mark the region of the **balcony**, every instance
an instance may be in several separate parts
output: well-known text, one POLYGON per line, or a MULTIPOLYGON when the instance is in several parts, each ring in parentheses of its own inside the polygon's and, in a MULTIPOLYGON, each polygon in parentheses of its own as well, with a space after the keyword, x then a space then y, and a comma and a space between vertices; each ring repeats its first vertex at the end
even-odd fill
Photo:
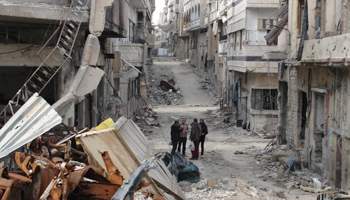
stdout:
POLYGON ((199 18, 195 20, 187 23, 186 25, 185 23, 183 27, 184 31, 184 32, 189 31, 191 31, 196 30, 200 28, 200 18, 199 18))
POLYGON ((247 8, 275 8, 279 8, 280 6, 280 0, 263 0, 265 1, 259 0, 247 0, 247 8))
POLYGON ((350 39, 350 33, 319 39, 306 40, 304 46, 301 63, 311 63, 328 66, 331 63, 336 66, 336 65, 345 66, 349 66, 350 58, 350 49, 348 48, 350 44, 349 37, 350 39))
POLYGON ((213 22, 215 20, 219 17, 219 12, 218 11, 214 11, 210 13, 209 18, 209 22, 213 22))
POLYGON ((133 65, 137 67, 142 67, 143 65, 143 59, 144 59, 143 55, 144 49, 143 50, 143 45, 134 43, 130 43, 126 44, 119 44, 119 50, 121 53, 121 57, 133 65))
POLYGON ((284 59, 286 59, 286 55, 280 52, 276 52, 276 46, 256 45, 246 45, 242 50, 238 49, 234 50, 231 49, 231 52, 227 56, 227 62, 229 70, 239 71, 239 72, 270 73, 278 73, 278 62, 284 59))
POLYGON ((223 42, 219 42, 218 47, 219 58, 220 57, 225 56, 227 53, 228 48, 228 44, 227 41, 221 41, 223 42))
POLYGON ((146 42, 147 43, 149 48, 153 48, 155 45, 155 35, 151 34, 150 33, 147 37, 146 42))
POLYGON ((130 0, 129 3, 131 5, 135 8, 138 9, 146 9, 146 11, 150 19, 151 19, 152 13, 152 8, 151 1, 149 0, 130 0))
POLYGON ((226 15, 227 11, 227 0, 223 0, 219 2, 219 10, 220 16, 225 15, 226 15))
MULTIPOLYGON (((1 9, 0 18, 1 21, 8 21, 27 22, 29 18, 32 22, 34 19, 36 23, 45 23, 49 21, 54 20, 59 21, 62 17, 62 11, 66 9, 69 4, 67 1, 57 1, 59 0, 54 1, 42 0, 42 3, 30 2, 22 2, 20 3, 9 0, 7 1, 0 1, 0 11, 1 9)), ((87 23, 89 20, 89 15, 88 11, 85 11, 83 19, 82 18, 82 23, 87 23)))

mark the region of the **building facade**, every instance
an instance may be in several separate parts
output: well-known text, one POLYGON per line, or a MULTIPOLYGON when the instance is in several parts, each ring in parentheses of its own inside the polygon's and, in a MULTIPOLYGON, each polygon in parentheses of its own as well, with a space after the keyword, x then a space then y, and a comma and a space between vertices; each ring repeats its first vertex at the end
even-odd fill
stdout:
POLYGON ((289 2, 288 29, 291 34, 290 51, 288 59, 279 69, 279 90, 281 94, 279 101, 281 107, 279 125, 281 137, 285 138, 289 147, 299 154, 301 159, 307 163, 308 168, 323 175, 324 183, 328 183, 333 187, 344 189, 349 189, 349 127, 349 119, 348 115, 349 107, 349 73, 348 64, 349 56, 348 52, 349 32, 349 2, 340 1, 314 0, 302 1, 294 0, 289 2))
MULTIPOLYGON (((96 89, 81 97, 68 106, 63 114, 64 123, 68 126, 82 128, 95 126, 110 116, 115 120, 126 113, 120 110, 126 100, 122 100, 124 93, 130 94, 130 88, 122 88, 122 74, 132 74, 133 71, 122 71, 124 64, 117 64, 120 53, 117 48, 116 38, 129 38, 129 9, 135 9, 135 4, 148 19, 143 19, 145 27, 151 16, 154 6, 151 1, 126 1, 122 0, 108 1, 98 1, 92 0, 89 5, 78 5, 86 1, 64 0, 45 0, 41 1, 29 0, 20 2, 2 1, 0 7, 2 11, 0 15, 0 27, 5 32, 0 35, 1 76, 0 81, 2 86, 0 96, 1 109, 6 107, 6 113, 10 113, 8 105, 10 101, 20 93, 31 96, 27 87, 38 92, 48 103, 53 104, 69 93, 74 79, 82 66, 88 65, 104 71, 104 76, 96 89), (91 53, 90 61, 83 60, 91 53), (42 72, 34 74, 39 67, 42 72), (26 82, 34 75, 33 81, 26 82)), ((147 49, 142 44, 142 55, 147 55, 147 49)), ((23 101, 11 108, 17 110, 23 101)), ((2 118, 0 123, 4 124, 8 118, 2 118)), ((147 28, 143 28, 143 32, 148 32, 147 28)), ((148 56, 140 56, 143 60, 148 56)), ((146 44, 148 38, 144 38, 146 44)), ((137 15, 136 11, 133 15, 137 15)))

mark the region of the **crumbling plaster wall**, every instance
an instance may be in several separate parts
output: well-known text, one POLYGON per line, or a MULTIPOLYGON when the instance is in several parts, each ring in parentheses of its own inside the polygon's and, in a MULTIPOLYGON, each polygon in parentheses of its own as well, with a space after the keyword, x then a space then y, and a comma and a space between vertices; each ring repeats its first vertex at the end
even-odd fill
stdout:
MULTIPOLYGON (((249 121, 251 130, 254 130, 260 132, 274 132, 276 129, 278 121, 278 110, 256 110, 252 108, 252 89, 277 89, 277 85, 278 77, 274 74, 270 74, 270 79, 268 74, 262 73, 251 73, 247 72, 247 78, 244 73, 240 73, 234 72, 242 79, 241 84, 242 84, 239 93, 239 97, 243 98, 247 98, 247 117, 243 116, 243 122, 248 124, 249 121)), ((240 104, 240 102, 237 103, 240 104)))
POLYGON ((299 149, 303 147, 302 158, 306 161, 310 160, 310 167, 314 170, 320 167, 323 172, 324 178, 330 182, 332 186, 336 186, 340 180, 342 189, 349 189, 349 154, 349 124, 350 119, 348 115, 350 109, 348 105, 349 99, 350 81, 349 77, 350 73, 348 69, 325 68, 317 67, 290 67, 289 71, 290 75, 288 97, 288 123, 287 132, 288 144, 295 150, 299 149), (322 163, 316 163, 316 155, 319 150, 320 144, 317 144, 319 135, 316 135, 317 118, 320 113, 318 110, 321 105, 317 105, 315 94, 325 98, 323 107, 325 115, 324 122, 324 130, 322 142, 322 163), (301 106, 299 100, 301 91, 307 93, 307 101, 308 105, 306 114, 307 118, 307 126, 305 132, 305 139, 303 146, 299 138, 301 132, 299 107, 301 106), (341 164, 342 178, 339 178, 336 173, 339 162, 336 154, 339 147, 341 143, 341 164), (317 88, 312 90, 310 88, 317 88))
POLYGON ((205 56, 203 53, 203 47, 206 47, 207 38, 206 37, 206 33, 200 33, 199 29, 191 34, 190 41, 190 46, 189 44, 190 50, 190 56, 191 64, 195 66, 198 69, 203 69, 204 62, 205 56), (202 61, 202 57, 203 55, 203 60, 202 61))

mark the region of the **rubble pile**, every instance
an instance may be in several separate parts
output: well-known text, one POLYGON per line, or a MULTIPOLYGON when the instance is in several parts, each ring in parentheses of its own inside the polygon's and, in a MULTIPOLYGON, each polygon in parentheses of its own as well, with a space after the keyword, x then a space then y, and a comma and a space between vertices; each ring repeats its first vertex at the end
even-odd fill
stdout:
POLYGON ((343 191, 329 187, 329 183, 322 180, 318 174, 313 173, 306 168, 304 168, 303 163, 300 158, 296 153, 292 151, 288 151, 286 145, 277 145, 277 139, 272 139, 268 144, 263 150, 260 149, 255 146, 251 146, 245 149, 257 159, 256 163, 264 172, 255 176, 265 181, 269 179, 274 181, 290 190, 295 189, 299 189, 305 192, 315 193, 319 198, 330 199, 341 196, 348 193, 343 191))
POLYGON ((192 184, 188 182, 180 182, 179 185, 184 192, 187 200, 194 200, 217 199, 227 200, 232 199, 243 199, 248 200, 252 199, 267 200, 276 200, 279 198, 284 198, 284 192, 277 192, 272 190, 270 191, 264 191, 253 186, 248 183, 248 181, 239 179, 231 178, 226 178, 218 180, 214 179, 208 180, 201 180, 200 182, 192 184))
MULTIPOLYGON (((160 159, 162 155, 152 155, 152 149, 149 142, 134 122, 122 117, 115 124, 111 118, 103 122, 98 126, 90 130, 86 128, 78 132, 63 124, 56 126, 18 150, 14 154, 7 157, 3 163, 4 167, 0 169, 0 199, 26 199, 30 200, 59 199, 117 199, 125 194, 130 195, 137 191, 134 199, 165 199, 163 189, 180 200, 184 197, 166 167, 160 159), (153 181, 157 181, 157 186, 153 181)), ((149 117, 154 115, 151 110, 145 110, 149 117)))
POLYGON ((151 68, 149 74, 148 72, 149 81, 147 89, 148 89, 148 100, 153 106, 160 105, 177 105, 181 104, 182 100, 182 97, 180 89, 174 90, 171 89, 167 91, 162 90, 160 85, 162 81, 167 80, 165 81, 172 80, 173 77, 171 77, 167 75, 159 74, 152 72, 151 68))
POLYGON ((217 110, 209 110, 205 113, 206 115, 206 120, 209 122, 214 122, 215 129, 227 129, 227 128, 235 126, 237 121, 236 117, 233 116, 235 115, 231 113, 233 112, 224 111, 219 109, 217 110))
POLYGON ((142 128, 146 127, 156 126, 160 126, 160 125, 157 119, 158 119, 157 113, 155 112, 150 108, 146 106, 142 108, 142 112, 141 115, 135 115, 134 118, 134 122, 139 126, 142 128))

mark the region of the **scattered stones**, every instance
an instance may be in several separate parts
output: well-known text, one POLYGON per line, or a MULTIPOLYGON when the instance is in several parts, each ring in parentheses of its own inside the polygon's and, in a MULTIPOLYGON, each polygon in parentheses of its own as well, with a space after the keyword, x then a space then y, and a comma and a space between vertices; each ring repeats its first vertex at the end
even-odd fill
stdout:
MULTIPOLYGON (((283 198, 284 194, 283 192, 278 192, 274 191, 269 193, 263 190, 257 188, 251 185, 245 180, 236 179, 232 178, 227 178, 219 180, 212 179, 207 181, 208 184, 206 188, 200 188, 197 186, 204 186, 205 179, 200 182, 191 184, 191 186, 181 187, 187 199, 193 200, 210 199, 221 199, 225 200, 236 199, 245 199, 250 200, 248 199, 271 200, 276 200, 279 198, 283 198), (192 191, 189 191, 188 187, 192 187, 192 191)), ((183 183, 179 183, 179 185, 187 185, 183 183)))

